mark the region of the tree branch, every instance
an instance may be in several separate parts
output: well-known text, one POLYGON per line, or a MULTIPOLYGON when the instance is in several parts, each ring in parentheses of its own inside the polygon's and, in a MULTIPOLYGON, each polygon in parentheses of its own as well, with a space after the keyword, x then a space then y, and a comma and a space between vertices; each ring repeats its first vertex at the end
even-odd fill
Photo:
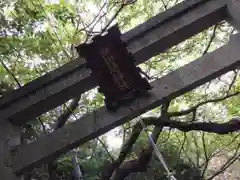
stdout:
POLYGON ((124 145, 120 152, 118 159, 107 167, 103 173, 101 179, 106 180, 104 179, 109 179, 112 175, 115 170, 115 169, 119 168, 119 167, 125 159, 127 155, 131 151, 132 147, 135 143, 139 136, 141 132, 142 128, 140 124, 136 124, 133 128, 132 134, 131 136, 128 140, 124 145))
POLYGON ((234 76, 230 84, 228 89, 227 93, 228 95, 234 85, 237 79, 239 70, 234 70, 234 76))
POLYGON ((114 159, 110 152, 109 152, 107 147, 103 141, 99 138, 97 138, 97 139, 103 147, 107 153, 109 157, 113 162, 114 160, 114 159))
POLYGON ((186 115, 195 111, 196 111, 196 109, 203 105, 207 104, 208 103, 215 103, 225 100, 234 96, 236 96, 240 94, 240 92, 234 92, 236 93, 226 95, 226 96, 214 99, 206 100, 208 101, 201 102, 198 104, 186 110, 181 111, 177 112, 169 112, 169 117, 173 117, 186 115))
MULTIPOLYGON (((100 179, 104 180, 108 179, 117 180, 121 180, 123 179, 132 173, 137 172, 142 172, 146 171, 146 168, 148 164, 152 157, 153 149, 152 145, 149 141, 147 148, 142 150, 142 151, 139 156, 138 159, 128 161, 124 161, 127 155, 131 150, 133 145, 134 145, 142 130, 142 125, 138 122, 133 128, 132 134, 130 138, 123 147, 121 151, 117 160, 108 166, 103 173, 102 177, 100 179)), ((151 135, 152 138, 154 142, 157 142, 157 140, 162 130, 162 127, 156 126, 153 131, 151 135)), ((161 116, 162 118, 167 117, 167 112, 170 102, 167 102, 166 104, 162 106, 161 111, 161 116)))
POLYGON ((239 150, 240 146, 240 144, 239 144, 235 152, 227 161, 228 162, 226 162, 222 165, 220 169, 211 176, 208 178, 207 179, 207 180, 211 180, 215 177, 222 173, 223 172, 229 167, 238 159, 240 158, 239 150))
POLYGON ((153 117, 147 117, 149 118, 144 118, 143 120, 146 125, 153 125, 161 127, 168 127, 177 129, 184 132, 195 131, 200 131, 212 133, 221 134, 226 134, 238 131, 240 130, 240 118, 234 118, 234 119, 229 121, 229 122, 218 124, 220 123, 196 122, 192 122, 194 123, 176 121, 168 119, 159 118, 153 117))
POLYGON ((161 0, 161 2, 162 2, 165 12, 168 8, 165 2, 163 1, 165 0, 161 0))
POLYGON ((4 62, 5 61, 1 60, 1 63, 3 67, 8 73, 9 75, 10 73, 10 75, 14 80, 17 84, 19 88, 20 86, 21 88, 21 84, 17 78, 14 74, 12 71, 11 73, 11 71, 4 62))
MULTIPOLYGON (((152 138, 153 136, 155 143, 161 131, 162 127, 168 127, 177 129, 181 131, 186 132, 193 131, 193 130, 213 133, 222 134, 227 134, 231 132, 239 131, 240 129, 240 118, 235 118, 229 122, 220 124, 216 123, 194 122, 196 123, 182 122, 176 121, 168 119, 162 117, 165 117, 163 116, 162 116, 158 118, 152 117, 150 117, 142 119, 143 120, 145 125, 149 126, 150 125, 155 125, 154 132, 153 130, 152 136, 152 138)), ((121 180, 123 179, 132 173, 139 172, 144 172, 152 156, 153 149, 151 145, 149 144, 148 148, 143 150, 140 155, 138 159, 134 160, 127 161, 122 163, 115 173, 112 179, 115 180, 121 180)), ((138 123, 134 126, 139 132, 142 128, 140 123, 138 123)), ((101 178, 104 179, 108 179, 112 176, 109 175, 109 177, 101 178)), ((112 168, 111 174, 114 170, 112 168)), ((125 155, 124 158, 126 157, 125 155)))
MULTIPOLYGON (((133 173, 146 171, 147 166, 152 158, 153 148, 149 141, 149 144, 147 148, 142 150, 138 158, 139 159, 127 161, 122 164, 119 169, 117 169, 116 173, 113 177, 112 179, 115 180, 122 180, 128 176, 133 173)), ((151 136, 155 143, 156 142, 163 128, 155 126, 151 136)))
POLYGON ((205 49, 202 54, 202 56, 206 54, 208 51, 216 35, 216 31, 218 27, 218 24, 214 26, 213 32, 211 37, 205 49))
POLYGON ((59 117, 57 120, 57 124, 55 128, 55 130, 60 128, 63 127, 73 112, 78 106, 79 101, 81 97, 80 95, 79 97, 77 97, 74 99, 72 101, 69 107, 67 107, 67 110, 60 116, 59 117))
MULTIPOLYGON (((80 101, 81 96, 74 98, 70 105, 64 113, 60 116, 59 117, 57 120, 57 124, 55 128, 55 130, 59 129, 64 126, 67 121, 71 115, 72 115, 74 110, 78 107, 79 99, 80 101)), ((48 163, 48 172, 51 180, 57 180, 59 179, 56 172, 57 165, 58 164, 54 161, 48 163)))

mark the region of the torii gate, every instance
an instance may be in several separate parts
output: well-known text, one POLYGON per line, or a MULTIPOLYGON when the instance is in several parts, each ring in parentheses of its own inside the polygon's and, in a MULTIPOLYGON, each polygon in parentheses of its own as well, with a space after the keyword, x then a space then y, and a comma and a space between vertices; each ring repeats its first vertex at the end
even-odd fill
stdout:
MULTIPOLYGON (((153 88, 150 92, 150 96, 140 98, 135 102, 127 106, 122 107, 114 114, 109 112, 103 107, 90 114, 88 114, 76 121, 68 124, 62 128, 34 142, 25 145, 19 145, 19 138, 20 126, 31 119, 36 117, 48 111, 74 97, 96 86, 94 80, 90 75, 90 71, 85 66, 85 62, 80 59, 70 62, 55 70, 4 96, 0 101, 0 171, 1 179, 6 180, 20 180, 23 173, 48 161, 92 139, 93 139, 147 111, 152 109, 164 103, 166 99, 171 99, 183 94, 225 73, 234 69, 239 68, 240 62, 240 35, 238 34, 233 36, 228 44, 194 61, 159 79, 152 82, 153 88), (14 156, 11 156, 12 149, 17 146, 14 151, 14 156)), ((131 51, 137 60, 136 64, 139 64, 194 35, 223 20, 227 20, 238 29, 240 28, 240 2, 237 0, 187 0, 158 15, 126 33, 122 35, 122 39, 127 42, 129 51, 131 51)))

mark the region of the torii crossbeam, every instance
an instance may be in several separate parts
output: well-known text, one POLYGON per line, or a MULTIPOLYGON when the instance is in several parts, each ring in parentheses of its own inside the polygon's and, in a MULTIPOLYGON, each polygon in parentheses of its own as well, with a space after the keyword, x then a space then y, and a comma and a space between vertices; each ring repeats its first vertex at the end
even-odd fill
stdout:
MULTIPOLYGON (((127 42, 129 51, 132 52, 136 60, 136 65, 137 65, 162 52, 192 36, 225 19, 226 17, 226 0, 187 0, 164 12, 152 18, 126 33, 122 35, 122 39, 127 42)), ((21 88, 15 91, 11 92, 0 100, 0 117, 3 119, 8 119, 14 124, 20 125, 60 105, 70 99, 95 87, 96 87, 96 83, 90 75, 90 70, 84 67, 85 61, 79 59, 71 62, 41 77, 21 88)))
POLYGON ((48 161, 49 159, 53 159, 63 153, 65 153, 72 149, 93 139, 120 125, 121 125, 145 112, 154 108, 162 104, 167 100, 170 100, 183 94, 223 74, 240 66, 240 53, 239 49, 240 45, 240 34, 239 34, 231 40, 230 43, 207 55, 206 55, 199 59, 182 67, 175 71, 151 83, 154 88, 150 92, 148 97, 140 98, 135 102, 128 106, 122 107, 115 113, 111 113, 104 107, 97 110, 90 114, 88 114, 72 123, 67 124, 61 129, 49 135, 42 138, 37 141, 21 147, 18 151, 14 163, 14 172, 21 172, 28 169, 48 161), (37 149, 42 149, 37 153, 35 153, 37 149))

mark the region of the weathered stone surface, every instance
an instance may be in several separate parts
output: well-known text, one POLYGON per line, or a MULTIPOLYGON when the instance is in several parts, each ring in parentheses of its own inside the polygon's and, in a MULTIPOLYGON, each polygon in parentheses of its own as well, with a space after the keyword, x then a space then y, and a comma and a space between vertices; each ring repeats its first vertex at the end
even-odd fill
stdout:
POLYGON ((229 16, 228 19, 229 23, 235 27, 237 29, 238 29, 239 32, 240 28, 240 1, 238 0, 229 0, 228 2, 227 11, 229 16))

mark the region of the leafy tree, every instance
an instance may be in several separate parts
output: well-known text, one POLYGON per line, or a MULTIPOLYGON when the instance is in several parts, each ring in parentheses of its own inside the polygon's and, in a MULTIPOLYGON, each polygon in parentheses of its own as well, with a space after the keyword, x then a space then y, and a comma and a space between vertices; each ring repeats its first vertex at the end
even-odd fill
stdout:
MULTIPOLYGON (((239 71, 235 70, 222 76, 164 104, 124 125, 118 128, 118 136, 123 138, 123 147, 114 147, 106 140, 109 135, 104 135, 81 146, 76 149, 77 156, 70 152, 49 163, 26 174, 24 179, 42 179, 46 178, 69 179, 73 178, 74 167, 72 161, 75 156, 84 171, 84 179, 99 179, 113 175, 115 180, 124 178, 133 179, 166 179, 167 175, 158 159, 154 154, 152 147, 138 122, 140 118, 148 125, 148 129, 163 155, 170 169, 178 179, 190 180, 195 179, 204 180, 219 179, 226 175, 230 179, 239 178, 240 176, 234 168, 239 165, 240 149, 240 142, 239 135, 235 132, 229 133, 207 132, 203 125, 211 123, 225 123, 224 126, 232 127, 231 124, 239 127, 240 108, 239 103, 240 84, 239 71), (192 127, 197 122, 200 128, 196 129, 192 127)), ((0 97, 10 90, 15 89, 78 57, 73 46, 87 41, 96 35, 101 33, 117 21, 123 33, 155 15, 170 8, 181 1, 175 0, 148 1, 144 0, 132 1, 117 0, 103 1, 97 0, 79 1, 67 1, 20 0, 16 1, 2 1, 0 11, 0 97)), ((140 65, 149 76, 154 80, 206 54, 227 43, 231 34, 236 31, 227 22, 222 22, 152 58, 147 62, 140 65)), ((43 134, 47 134, 62 127, 67 123, 77 119, 86 113, 103 106, 103 96, 94 89, 42 115, 23 127, 23 143, 36 140, 43 134)))

